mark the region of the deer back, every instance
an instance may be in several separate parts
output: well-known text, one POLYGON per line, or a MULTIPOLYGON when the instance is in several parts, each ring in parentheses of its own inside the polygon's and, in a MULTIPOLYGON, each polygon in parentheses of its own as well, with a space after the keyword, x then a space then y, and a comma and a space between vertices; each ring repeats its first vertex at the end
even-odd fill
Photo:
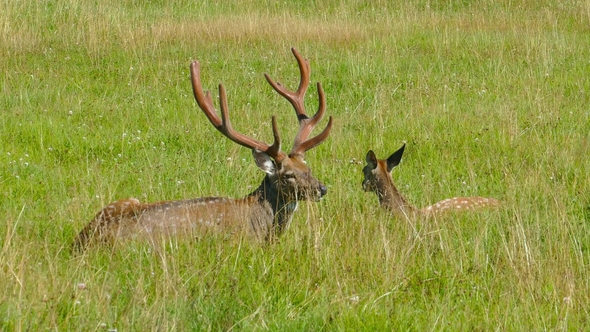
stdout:
POLYGON ((80 233, 74 245, 78 248, 83 248, 92 243, 112 243, 116 240, 138 239, 154 241, 171 236, 178 237, 197 237, 210 232, 221 232, 229 234, 246 235, 252 235, 256 238, 262 238, 272 224, 267 221, 272 220, 272 212, 248 198, 242 199, 231 199, 219 197, 204 197, 196 199, 150 203, 142 203, 133 198, 116 201, 108 205, 98 212, 94 218, 80 233))

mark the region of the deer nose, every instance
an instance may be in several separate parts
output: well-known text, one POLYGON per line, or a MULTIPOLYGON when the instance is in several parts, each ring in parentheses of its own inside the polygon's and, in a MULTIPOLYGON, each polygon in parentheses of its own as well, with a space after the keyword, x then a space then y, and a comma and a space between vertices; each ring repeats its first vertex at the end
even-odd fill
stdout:
POLYGON ((324 185, 320 185, 319 189, 320 191, 320 195, 323 196, 327 194, 327 187, 324 185))

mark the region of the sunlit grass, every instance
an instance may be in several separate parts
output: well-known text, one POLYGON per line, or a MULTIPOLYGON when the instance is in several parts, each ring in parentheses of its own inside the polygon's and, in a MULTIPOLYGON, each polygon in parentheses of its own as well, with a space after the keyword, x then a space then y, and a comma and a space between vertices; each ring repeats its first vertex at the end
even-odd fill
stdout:
MULTIPOLYGON (((585 2, 364 2, 173 2, 86 2, 72 1, 7 1, 0 3, 0 138, 0 268, 0 325, 2 330, 317 330, 326 329, 349 330, 586 330, 590 316, 588 265, 590 206, 590 110, 588 104, 590 62, 589 5, 585 2), (188 69, 191 60, 201 61, 204 89, 215 91, 218 83, 225 84, 235 129, 270 141, 270 117, 276 113, 286 150, 297 129, 290 105, 270 88, 262 76, 266 72, 291 88, 299 79, 291 45, 311 60, 312 82, 322 81, 335 122, 330 138, 305 156, 315 175, 328 186, 328 194, 322 202, 301 204, 289 229, 279 243, 267 246, 219 237, 159 244, 128 243, 71 256, 69 247, 75 235, 101 207, 118 198, 134 197, 148 201, 216 195, 242 198, 264 177, 251 160, 250 152, 222 137, 201 114, 192 98, 188 69), (471 195, 495 197, 503 201, 502 209, 433 220, 397 220, 379 209, 375 195, 361 192, 362 162, 369 148, 383 159, 404 143, 408 145, 402 163, 392 173, 397 186, 415 206, 425 206, 448 197, 471 195)), ((317 93, 310 88, 306 103, 310 114, 317 106, 317 93)))

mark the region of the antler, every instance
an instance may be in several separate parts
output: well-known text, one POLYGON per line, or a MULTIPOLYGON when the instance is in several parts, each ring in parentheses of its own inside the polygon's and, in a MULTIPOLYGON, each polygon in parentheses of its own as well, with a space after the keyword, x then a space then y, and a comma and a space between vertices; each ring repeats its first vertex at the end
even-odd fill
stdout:
POLYGON ((289 155, 303 155, 308 150, 313 148, 323 142, 329 135, 332 125, 332 117, 330 116, 326 128, 318 135, 310 139, 308 139, 311 132, 323 117, 326 107, 326 102, 324 92, 319 81, 317 84, 319 99, 319 105, 318 110, 314 116, 310 118, 306 115, 304 104, 304 97, 309 85, 310 75, 310 65, 308 61, 302 57, 295 48, 290 48, 296 58, 299 66, 301 79, 298 89, 295 91, 288 90, 278 82, 273 81, 268 74, 264 74, 269 83, 278 93, 289 101, 293 105, 299 121, 300 127, 294 141, 293 147, 289 155))
POLYGON ((229 117, 227 98, 225 89, 222 84, 219 84, 219 94, 221 113, 221 120, 219 117, 212 100, 210 92, 203 92, 200 76, 200 67, 198 61, 194 61, 190 66, 192 84, 194 96, 199 106, 216 129, 229 139, 238 144, 251 149, 257 149, 264 152, 277 161, 282 159, 286 156, 281 150, 280 136, 278 130, 275 116, 272 117, 272 123, 274 142, 271 146, 266 143, 247 136, 234 130, 231 125, 229 117))

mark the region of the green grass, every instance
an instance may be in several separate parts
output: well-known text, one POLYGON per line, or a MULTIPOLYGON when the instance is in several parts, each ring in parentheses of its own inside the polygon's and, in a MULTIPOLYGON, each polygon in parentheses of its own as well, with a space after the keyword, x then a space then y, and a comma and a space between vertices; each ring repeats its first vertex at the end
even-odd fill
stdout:
MULTIPOLYGON (((587 330, 590 325, 590 36, 590 5, 583 1, 389 1, 209 2, 187 1, 22 1, 0 2, 0 221, 0 330, 119 330, 417 330, 587 330), (233 124, 239 131, 271 141, 270 117, 276 113, 286 150, 297 129, 291 107, 266 84, 263 72, 292 87, 300 79, 290 47, 294 46, 312 62, 312 81, 322 81, 335 123, 330 139, 306 155, 315 175, 330 188, 322 202, 302 204, 281 242, 266 246, 214 236, 191 242, 170 242, 154 247, 146 243, 129 243, 72 256, 69 251, 73 238, 101 207, 117 199, 131 197, 152 201, 215 195, 243 197, 264 177, 253 163, 250 152, 218 134, 201 113, 192 97, 188 66, 193 59, 201 62, 204 89, 213 90, 222 81, 227 89, 233 124), (361 162, 369 148, 383 159, 404 143, 408 143, 403 162, 394 172, 394 180, 411 202, 421 207, 450 196, 473 195, 497 197, 505 203, 500 210, 422 221, 396 220, 378 208, 377 198, 361 191, 361 162)), ((306 102, 310 113, 317 107, 317 92, 310 89, 306 102)))

